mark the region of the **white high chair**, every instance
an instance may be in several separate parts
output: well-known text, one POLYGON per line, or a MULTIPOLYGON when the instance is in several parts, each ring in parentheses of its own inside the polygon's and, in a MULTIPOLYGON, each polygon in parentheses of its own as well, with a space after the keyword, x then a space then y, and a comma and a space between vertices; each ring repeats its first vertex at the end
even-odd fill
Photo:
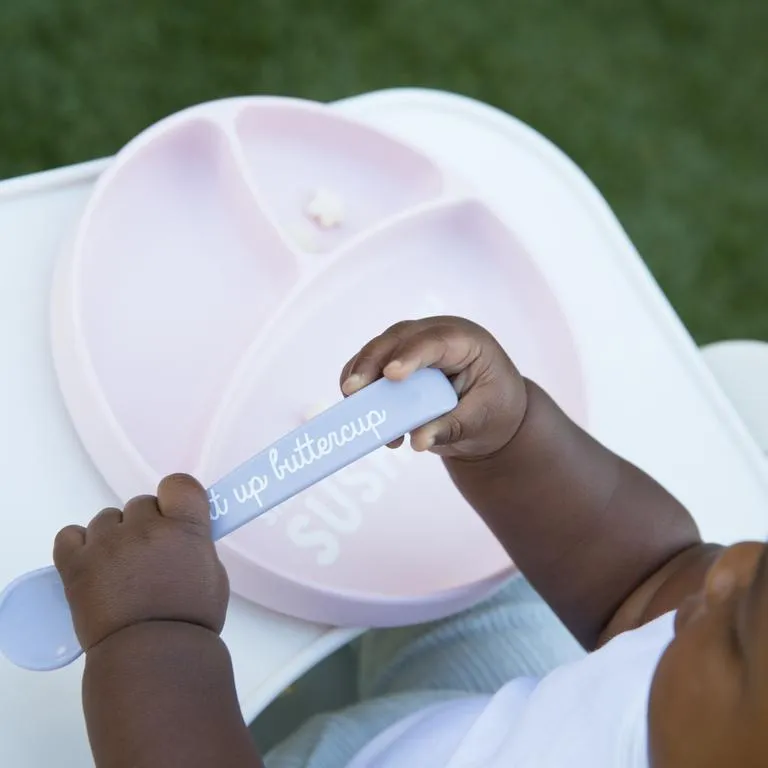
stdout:
POLYGON ((764 452, 768 455, 768 343, 754 340, 727 340, 703 346, 702 351, 705 361, 752 436, 764 452))

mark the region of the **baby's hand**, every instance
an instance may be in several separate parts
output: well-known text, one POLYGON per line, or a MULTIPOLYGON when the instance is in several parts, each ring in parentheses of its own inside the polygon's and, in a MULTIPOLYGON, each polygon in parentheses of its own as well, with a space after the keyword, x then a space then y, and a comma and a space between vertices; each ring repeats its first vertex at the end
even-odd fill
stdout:
POLYGON ((96 516, 87 527, 69 526, 58 533, 54 546, 54 561, 63 581, 78 638, 85 651, 125 628, 145 622, 162 621, 186 622, 204 627, 218 634, 223 627, 229 593, 228 579, 211 540, 208 498, 204 489, 188 475, 173 475, 160 482, 156 496, 140 496, 129 501, 123 510, 105 509, 96 516))
POLYGON ((450 413, 414 431, 411 436, 411 443, 415 450, 430 450, 444 457, 481 458, 494 453, 506 445, 516 433, 524 417, 527 399, 524 380, 499 344, 489 332, 469 320, 445 316, 398 323, 370 342, 344 367, 341 378, 342 390, 345 395, 350 395, 382 376, 392 380, 404 379, 419 368, 436 367, 450 377, 459 396, 459 405, 450 413))

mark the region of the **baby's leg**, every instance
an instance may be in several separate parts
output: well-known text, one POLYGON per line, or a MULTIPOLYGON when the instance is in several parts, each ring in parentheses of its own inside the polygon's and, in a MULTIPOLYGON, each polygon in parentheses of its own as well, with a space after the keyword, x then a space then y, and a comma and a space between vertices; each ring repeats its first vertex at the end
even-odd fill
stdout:
POLYGON ((511 679, 522 676, 542 676, 557 666, 582 657, 585 652, 523 577, 516 576, 496 594, 471 610, 445 620, 418 626, 369 632, 360 642, 359 690, 362 700, 408 691, 461 691, 469 693, 493 693, 511 679))
POLYGON ((398 694, 360 703, 335 713, 319 715, 312 718, 265 757, 265 768, 343 768, 374 738, 396 723, 434 704, 461 697, 461 693, 446 693, 437 691, 398 694))
POLYGON ((370 631, 360 642, 360 691, 362 702, 339 712, 314 717, 266 757, 266 768, 333 768, 346 765, 366 744, 391 725, 432 704, 478 692, 494 692, 512 678, 529 675, 542 676, 555 667, 581 657, 585 653, 554 615, 522 577, 516 577, 493 597, 467 612, 442 621, 408 628, 370 631))

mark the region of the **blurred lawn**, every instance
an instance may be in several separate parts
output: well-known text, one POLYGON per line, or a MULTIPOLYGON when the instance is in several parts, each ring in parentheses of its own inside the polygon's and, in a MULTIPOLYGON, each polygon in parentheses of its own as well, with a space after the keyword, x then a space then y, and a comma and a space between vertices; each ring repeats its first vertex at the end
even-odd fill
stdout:
POLYGON ((422 85, 462 92, 504 108, 550 137, 587 171, 612 205, 679 312, 699 341, 738 336, 768 338, 768 155, 764 139, 768 119, 768 1, 764 0, 526 0, 322 0, 130 0, 1 0, 0 5, 0 178, 110 154, 151 122, 186 105, 228 95, 275 92, 325 100, 395 85, 422 85))

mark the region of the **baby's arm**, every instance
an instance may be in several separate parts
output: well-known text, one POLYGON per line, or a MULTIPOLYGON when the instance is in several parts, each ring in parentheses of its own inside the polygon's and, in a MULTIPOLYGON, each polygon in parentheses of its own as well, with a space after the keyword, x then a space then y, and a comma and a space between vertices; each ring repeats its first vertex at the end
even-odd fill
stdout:
POLYGON ((156 768, 160 766, 181 766, 188 768, 260 768, 261 764, 238 707, 229 653, 221 639, 207 628, 180 621, 142 623, 121 630, 88 651, 83 682, 83 704, 92 751, 97 768, 156 768))
POLYGON ((452 378, 460 400, 455 411, 412 433, 412 445, 418 450, 429 449, 442 456, 455 484, 507 550, 519 568, 584 646, 593 650, 607 635, 635 626, 678 605, 684 596, 698 589, 714 549, 703 546, 696 525, 684 507, 642 471, 614 454, 577 427, 542 390, 522 377, 493 337, 479 326, 461 318, 439 317, 396 324, 364 347, 347 365, 341 377, 346 395, 384 374, 391 379, 403 378, 419 367, 438 367, 452 378))
POLYGON ((685 508, 648 475, 607 449, 574 424, 540 388, 526 381, 527 405, 525 416, 516 436, 498 453, 480 461, 446 458, 445 463, 456 485, 496 535, 525 576, 586 648, 592 649, 609 636, 640 625, 666 611, 677 607, 683 598, 697 590, 718 548, 703 546, 696 525, 685 508))
POLYGON ((83 684, 83 707, 96 768, 212 768, 261 768, 261 763, 239 709, 229 654, 219 635, 223 626, 229 593, 227 578, 211 539, 208 499, 203 488, 187 476, 172 476, 161 483, 156 497, 139 497, 128 502, 124 510, 106 509, 85 528, 71 526, 58 533, 53 552, 72 611, 75 629, 86 656, 83 684))

